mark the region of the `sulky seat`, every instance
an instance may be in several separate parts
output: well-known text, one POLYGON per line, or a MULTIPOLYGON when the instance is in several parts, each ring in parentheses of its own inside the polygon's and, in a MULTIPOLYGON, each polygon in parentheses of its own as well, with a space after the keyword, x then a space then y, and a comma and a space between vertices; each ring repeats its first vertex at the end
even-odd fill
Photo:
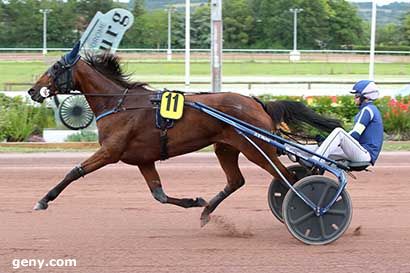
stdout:
POLYGON ((352 171, 362 171, 367 169, 371 164, 371 162, 367 161, 351 161, 343 160, 343 162, 342 163, 348 166, 351 172, 352 171))

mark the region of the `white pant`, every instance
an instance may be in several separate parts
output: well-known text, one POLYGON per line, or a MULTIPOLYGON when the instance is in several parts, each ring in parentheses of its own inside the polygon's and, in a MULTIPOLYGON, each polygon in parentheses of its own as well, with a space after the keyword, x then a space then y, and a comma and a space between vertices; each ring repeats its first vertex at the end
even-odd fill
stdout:
MULTIPOLYGON (((356 140, 348 133, 341 128, 335 128, 331 133, 320 146, 315 152, 320 155, 334 159, 346 159, 350 161, 365 161, 369 162, 371 159, 369 152, 359 144, 360 143, 356 140)), ((315 155, 313 158, 318 159, 315 155)))

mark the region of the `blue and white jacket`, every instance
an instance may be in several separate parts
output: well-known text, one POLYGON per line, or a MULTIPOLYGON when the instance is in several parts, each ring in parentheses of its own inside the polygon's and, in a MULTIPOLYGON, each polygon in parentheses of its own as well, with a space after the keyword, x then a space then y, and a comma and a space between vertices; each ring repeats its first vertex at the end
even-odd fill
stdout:
POLYGON ((380 111, 378 109, 372 102, 362 103, 360 110, 354 119, 354 126, 350 134, 354 138, 370 153, 371 159, 371 163, 374 165, 378 157, 382 147, 383 141, 383 123, 380 111))

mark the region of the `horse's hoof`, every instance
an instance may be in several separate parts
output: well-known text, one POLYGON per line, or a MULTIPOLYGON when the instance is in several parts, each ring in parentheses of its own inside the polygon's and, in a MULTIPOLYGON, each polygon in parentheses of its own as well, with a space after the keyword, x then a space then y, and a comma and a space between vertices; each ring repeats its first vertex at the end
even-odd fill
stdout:
POLYGON ((201 215, 200 222, 200 226, 201 228, 205 226, 210 220, 210 215, 207 208, 205 206, 205 208, 201 215))
POLYGON ((48 208, 48 204, 47 203, 43 201, 38 201, 40 202, 37 202, 33 209, 36 210, 46 210, 48 208))
POLYGON ((208 204, 209 203, 202 198, 201 197, 197 197, 195 201, 195 203, 196 203, 198 207, 206 207, 208 204))
POLYGON ((200 227, 203 228, 210 220, 210 216, 208 215, 205 217, 201 217, 200 227))

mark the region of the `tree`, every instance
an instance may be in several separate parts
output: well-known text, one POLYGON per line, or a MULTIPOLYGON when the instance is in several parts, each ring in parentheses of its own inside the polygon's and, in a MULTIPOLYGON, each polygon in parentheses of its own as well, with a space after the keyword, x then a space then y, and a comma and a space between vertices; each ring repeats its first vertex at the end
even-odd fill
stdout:
POLYGON ((323 41, 327 39, 329 23, 329 17, 331 10, 327 0, 317 0, 313 1, 305 0, 295 4, 304 10, 299 14, 300 19, 298 23, 298 45, 301 44, 299 48, 312 49, 320 48, 320 41, 323 41))
POLYGON ((331 48, 338 48, 342 45, 360 42, 363 40, 363 24, 357 13, 356 9, 345 0, 277 0, 273 1, 269 0, 248 0, 251 8, 254 20, 253 26, 249 32, 250 41, 255 47, 282 48, 291 49, 293 44, 293 14, 288 10, 291 8, 303 8, 302 12, 298 14, 298 48, 309 49, 322 48, 326 47, 331 48))
POLYGON ((329 19, 329 31, 327 41, 329 48, 339 48, 343 46, 349 46, 355 44, 362 44, 366 41, 363 29, 363 22, 361 18, 357 15, 357 9, 351 4, 344 0, 330 0, 328 1, 332 11, 331 11, 329 19))
POLYGON ((141 17, 144 33, 142 42, 143 42, 144 47, 157 48, 165 47, 167 39, 167 14, 165 10, 156 10, 145 14, 141 17))
MULTIPOLYGON (((132 14, 135 16, 133 17, 138 17, 142 15, 146 12, 144 8, 144 0, 134 0, 134 6, 132 12, 132 14)), ((129 0, 131 1, 133 0, 129 0)))
POLYGON ((90 22, 91 20, 98 11, 105 13, 112 9, 114 5, 112 0, 79 0, 75 2, 77 2, 76 9, 76 14, 80 14, 84 16, 87 21, 90 22))
MULTIPOLYGON (((210 48, 210 8, 208 4, 204 4, 194 9, 191 13, 191 19, 190 40, 191 48, 210 48)), ((177 10, 172 16, 172 48, 185 48, 185 12, 177 10)))
POLYGON ((404 41, 403 42, 404 38, 400 29, 400 25, 396 25, 396 24, 391 23, 377 28, 376 41, 377 39, 376 43, 380 46, 395 46, 402 45, 404 41))
POLYGON ((56 0, 48 3, 41 8, 48 8, 52 10, 48 15, 47 30, 47 38, 49 47, 72 47, 75 42, 80 39, 81 33, 85 29, 80 29, 77 21, 78 17, 75 15, 76 5, 75 0, 71 0, 66 2, 62 0, 56 0))
POLYGON ((223 29, 224 47, 229 48, 239 48, 248 47, 250 40, 250 32, 254 24, 254 18, 252 17, 252 13, 247 1, 245 0, 227 0, 223 2, 223 29))
POLYGON ((42 43, 42 15, 39 11, 40 7, 40 2, 32 0, 23 1, 15 0, 11 0, 3 5, 3 9, 2 26, 3 24, 2 36, 0 37, 2 46, 9 47, 40 47, 42 43))
POLYGON ((172 14, 172 34, 171 38, 172 38, 171 42, 173 48, 184 48, 185 46, 185 15, 184 13, 177 10, 177 11, 172 14))
POLYGON ((400 28, 403 35, 403 41, 406 45, 410 45, 410 12, 408 12, 403 18, 401 21, 401 26, 400 28))
POLYGON ((146 31, 144 29, 144 25, 143 23, 146 19, 142 16, 146 15, 146 11, 144 8, 144 0, 135 0, 134 3, 134 7, 132 11, 132 13, 134 17, 134 22, 130 29, 128 29, 121 43, 122 46, 127 47, 135 48, 140 47, 144 47, 144 36, 146 31))
POLYGON ((292 36, 292 19, 291 15, 288 11, 293 5, 293 0, 289 1, 285 0, 269 1, 271 0, 259 0, 254 2, 258 7, 257 14, 258 12, 258 21, 261 26, 260 28, 261 34, 256 42, 262 47, 267 48, 290 48, 291 44, 292 36))
POLYGON ((257 35, 253 35, 253 37, 258 36, 257 45, 269 48, 292 48, 293 42, 293 14, 288 10, 292 8, 303 8, 303 12, 299 13, 297 22, 298 26, 298 48, 310 49, 318 47, 317 40, 325 40, 327 32, 327 26, 330 8, 326 0, 277 0, 273 1, 269 0, 253 0, 251 3, 256 6, 258 10, 253 9, 254 16, 257 13, 257 22, 262 25, 258 29, 262 33, 257 35))
POLYGON ((191 28, 190 32, 191 36, 191 48, 210 48, 210 5, 204 5, 195 9, 192 14, 191 21, 191 28))

